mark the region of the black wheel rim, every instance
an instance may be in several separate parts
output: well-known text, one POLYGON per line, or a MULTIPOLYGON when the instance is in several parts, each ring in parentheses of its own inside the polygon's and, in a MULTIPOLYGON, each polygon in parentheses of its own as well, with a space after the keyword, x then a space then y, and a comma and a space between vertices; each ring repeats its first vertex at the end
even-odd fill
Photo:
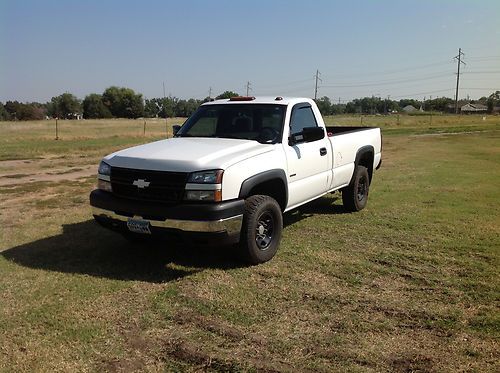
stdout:
POLYGON ((367 181, 365 177, 364 176, 359 179, 357 187, 357 198, 360 202, 364 200, 366 195, 367 189, 367 181))
POLYGON ((264 250, 268 249, 271 243, 273 238, 274 226, 274 219, 272 215, 268 212, 264 212, 264 213, 260 215, 257 221, 255 239, 257 246, 260 250, 264 250))

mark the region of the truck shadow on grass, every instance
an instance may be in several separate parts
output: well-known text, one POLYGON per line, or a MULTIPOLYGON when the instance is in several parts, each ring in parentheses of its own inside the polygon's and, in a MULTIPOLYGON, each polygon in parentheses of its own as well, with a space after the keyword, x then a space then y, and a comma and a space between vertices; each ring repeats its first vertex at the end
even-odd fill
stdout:
MULTIPOLYGON (((143 281, 157 283, 163 283, 182 278, 209 268, 229 269, 247 266, 239 257, 236 246, 215 247, 189 244, 176 238, 143 244, 134 244, 127 241, 119 234, 105 230, 91 219, 83 222, 63 225, 61 234, 41 239, 6 250, 0 253, 5 259, 25 267, 66 273, 83 274, 97 277, 129 281, 143 281)), ((295 211, 284 215, 284 226, 293 225, 313 215, 322 214, 337 214, 345 212, 341 206, 334 204, 336 197, 319 199, 303 206, 295 211)))
POLYGON ((283 217, 283 223, 285 227, 291 225, 295 224, 314 215, 328 215, 343 214, 347 213, 343 206, 335 203, 337 201, 342 198, 337 194, 333 194, 326 197, 320 198, 303 205, 298 208, 287 213, 283 217))
POLYGON ((9 249, 0 253, 6 259, 24 267, 67 273, 84 274, 97 277, 130 281, 144 281, 156 283, 163 283, 182 278, 209 268, 231 269, 245 265, 237 258, 234 247, 206 247, 196 246, 177 241, 163 241, 144 244, 133 244, 127 241, 119 234, 105 230, 92 220, 82 222, 63 225, 61 234, 45 238, 9 249))

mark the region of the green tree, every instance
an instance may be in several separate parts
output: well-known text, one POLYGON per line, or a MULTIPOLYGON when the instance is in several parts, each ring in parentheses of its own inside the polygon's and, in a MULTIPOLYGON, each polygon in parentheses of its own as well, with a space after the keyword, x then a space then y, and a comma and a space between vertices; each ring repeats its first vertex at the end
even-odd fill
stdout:
POLYGON ((4 107, 7 113, 8 113, 9 119, 13 120, 17 120, 18 119, 18 115, 17 114, 20 110, 20 108, 21 104, 17 101, 6 101, 4 107))
POLYGON ((73 118, 74 114, 81 114, 82 111, 80 101, 72 94, 68 93, 64 93, 58 96, 52 97, 51 101, 48 105, 48 114, 53 117, 64 118, 69 119, 73 118))
POLYGON ((236 97, 240 95, 239 94, 232 91, 226 91, 216 97, 216 99, 228 99, 232 97, 236 97))
POLYGON ((146 99, 145 101, 144 112, 144 116, 149 118, 153 118, 158 117, 161 109, 161 104, 160 99, 156 98, 151 98, 153 99, 146 99))
POLYGON ((112 116, 109 110, 104 104, 102 99, 102 95, 93 93, 86 96, 82 103, 83 109, 83 114, 84 118, 92 119, 101 118, 111 118, 112 116))
POLYGON ((346 112, 346 104, 332 104, 331 108, 332 114, 342 114, 346 112))
POLYGON ((494 108, 500 105, 500 91, 496 91, 489 96, 487 100, 488 112, 491 113, 494 111, 494 108))
POLYGON ((176 106, 179 100, 175 97, 173 97, 169 96, 169 97, 158 99, 160 104, 160 113, 159 115, 164 118, 169 118, 173 117, 178 116, 176 112, 176 106))
POLYGON ((454 104, 454 101, 450 98, 444 97, 441 97, 430 100, 425 101, 425 109, 428 111, 435 111, 444 112, 448 111, 448 105, 453 104, 454 104))
POLYGON ((332 104, 330 100, 327 96, 323 96, 322 98, 318 99, 315 101, 318 107, 318 108, 323 116, 330 115, 332 114, 332 104))
POLYGON ((20 103, 17 101, 7 101, 3 107, 6 113, 5 118, 11 120, 39 120, 45 118, 46 112, 44 105, 36 102, 30 103, 20 103))
POLYGON ((5 106, 0 101, 0 120, 3 121, 10 120, 10 116, 6 109, 5 110, 5 106))
POLYGON ((132 89, 128 88, 112 86, 106 89, 103 94, 102 97, 104 105, 108 108, 112 116, 126 118, 137 118, 144 115, 144 104, 141 94, 136 94, 132 89))

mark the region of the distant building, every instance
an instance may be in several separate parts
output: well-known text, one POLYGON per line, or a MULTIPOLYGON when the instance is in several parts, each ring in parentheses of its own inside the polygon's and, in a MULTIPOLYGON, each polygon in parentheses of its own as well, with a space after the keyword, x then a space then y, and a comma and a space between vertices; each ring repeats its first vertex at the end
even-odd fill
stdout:
POLYGON ((412 105, 409 105, 405 106, 402 110, 407 113, 411 113, 417 111, 417 109, 412 105))
POLYGON ((79 113, 69 113, 66 118, 67 119, 82 120, 83 118, 83 114, 79 113))
POLYGON ((480 104, 474 104, 468 103, 468 104, 461 106, 461 113, 467 114, 474 113, 483 113, 487 112, 487 106, 480 104))

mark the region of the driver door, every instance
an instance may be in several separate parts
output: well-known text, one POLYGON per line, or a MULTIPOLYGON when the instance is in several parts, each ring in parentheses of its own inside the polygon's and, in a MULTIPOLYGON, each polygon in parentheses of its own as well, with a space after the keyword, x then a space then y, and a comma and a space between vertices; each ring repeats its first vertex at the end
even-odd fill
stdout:
MULTIPOLYGON (((289 143, 284 142, 284 146, 287 160, 288 169, 289 191, 289 201, 288 206, 293 207, 323 194, 328 190, 329 178, 331 173, 329 160, 332 155, 327 153, 330 148, 327 137, 322 138, 324 139, 308 142, 289 143)), ((301 132, 306 127, 317 127, 318 125, 310 103, 302 103, 295 105, 292 109, 290 123, 290 136, 301 132)))

